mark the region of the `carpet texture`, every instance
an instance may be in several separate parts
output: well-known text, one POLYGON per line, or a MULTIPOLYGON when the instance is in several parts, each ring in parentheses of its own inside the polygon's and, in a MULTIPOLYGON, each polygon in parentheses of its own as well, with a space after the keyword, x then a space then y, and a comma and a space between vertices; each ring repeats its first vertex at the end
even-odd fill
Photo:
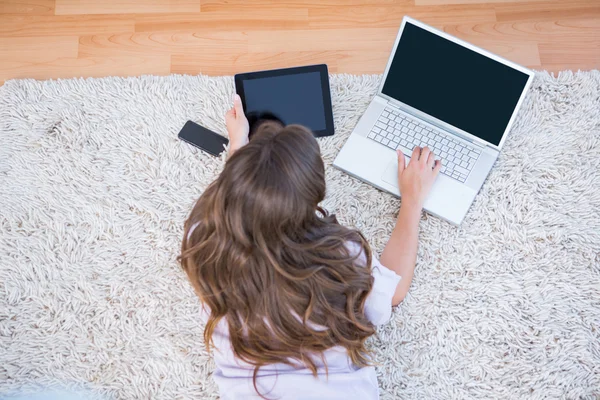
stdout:
MULTIPOLYGON (((223 114, 229 106, 234 87, 231 77, 182 76, 154 77, 82 79, 37 82, 32 80, 8 81, 0 90, 0 395, 42 387, 85 388, 104 398, 178 399, 219 397, 210 373, 215 365, 204 349, 198 301, 176 261, 185 217, 196 199, 221 170, 224 162, 177 140, 177 133, 188 118, 224 134, 223 114)), ((460 229, 429 215, 422 216, 418 262, 411 292, 388 323, 368 343, 375 356, 382 398, 438 399, 495 398, 503 399, 600 398, 600 96, 600 72, 564 72, 555 77, 539 72, 497 163, 460 229)), ((336 136, 318 140, 327 166, 328 195, 324 205, 345 224, 360 228, 380 254, 394 225, 400 201, 330 167, 333 160, 376 91, 380 76, 332 75, 331 80, 336 136)))

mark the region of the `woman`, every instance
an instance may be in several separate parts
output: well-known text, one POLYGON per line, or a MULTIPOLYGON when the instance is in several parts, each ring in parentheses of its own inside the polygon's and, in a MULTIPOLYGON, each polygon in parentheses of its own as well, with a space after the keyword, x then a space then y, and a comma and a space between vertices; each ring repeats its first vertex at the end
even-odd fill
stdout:
POLYGON ((206 325, 204 336, 207 347, 214 346, 216 369, 214 375, 224 399, 272 398, 288 399, 378 399, 378 387, 375 373, 364 341, 375 332, 375 326, 389 321, 392 308, 404 299, 412 280, 416 259, 419 220, 424 201, 441 167, 428 148, 415 148, 408 166, 402 153, 398 152, 399 180, 402 202, 396 225, 379 261, 372 254, 368 243, 359 231, 339 225, 334 216, 319 206, 325 195, 324 167, 318 144, 309 130, 299 125, 284 126, 274 121, 264 121, 253 129, 253 140, 248 142, 249 126, 237 95, 233 107, 225 116, 230 141, 230 156, 222 173, 200 197, 186 222, 181 258, 181 263, 203 304, 203 315, 206 325))

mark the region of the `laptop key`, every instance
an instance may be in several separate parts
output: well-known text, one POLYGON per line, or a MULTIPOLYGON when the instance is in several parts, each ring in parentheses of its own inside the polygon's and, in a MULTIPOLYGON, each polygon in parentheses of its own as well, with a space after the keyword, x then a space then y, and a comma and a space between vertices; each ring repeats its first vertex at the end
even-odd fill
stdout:
POLYGON ((373 139, 375 138, 376 134, 374 131, 371 131, 367 136, 368 138, 373 139))
POLYGON ((398 150, 401 150, 406 156, 411 157, 412 155, 412 149, 410 149, 402 144, 400 144, 396 146, 397 151, 398 150))
POLYGON ((467 175, 469 171, 465 168, 461 166, 457 165, 456 165, 454 169, 457 172, 464 175, 467 175))
POLYGON ((389 139, 384 138, 381 142, 381 143, 385 145, 389 144, 389 139))

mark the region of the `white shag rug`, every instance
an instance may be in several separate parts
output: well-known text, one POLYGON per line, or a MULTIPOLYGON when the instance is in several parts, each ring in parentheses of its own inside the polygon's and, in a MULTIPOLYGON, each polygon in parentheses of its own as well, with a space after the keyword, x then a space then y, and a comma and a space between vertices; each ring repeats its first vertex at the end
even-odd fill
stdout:
MULTIPOLYGON (((222 169, 223 161, 204 154, 177 139, 178 131, 188 118, 224 134, 223 114, 229 106, 234 87, 232 77, 181 76, 147 77, 133 78, 78 79, 40 82, 31 80, 8 81, 0 90, 0 396, 45 387, 85 388, 104 398, 141 399, 218 398, 217 388, 212 379, 213 361, 204 348, 198 301, 175 260, 179 250, 183 222, 195 200, 222 169)), ((495 399, 600 398, 600 72, 563 72, 556 77, 539 72, 500 158, 460 229, 427 214, 422 217, 417 270, 411 291, 390 322, 369 343, 375 355, 382 399, 495 399)), ((333 160, 376 91, 380 76, 332 75, 331 80, 336 136, 319 140, 327 167, 328 195, 325 206, 344 223, 361 228, 378 254, 383 249, 396 217, 400 201, 330 167, 333 160)))

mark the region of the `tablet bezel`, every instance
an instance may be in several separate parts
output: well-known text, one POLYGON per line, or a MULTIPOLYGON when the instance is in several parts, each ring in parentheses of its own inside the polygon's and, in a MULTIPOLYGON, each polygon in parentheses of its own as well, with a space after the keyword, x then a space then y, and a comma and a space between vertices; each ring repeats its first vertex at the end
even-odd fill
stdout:
POLYGON ((317 131, 313 131, 315 137, 332 136, 334 132, 333 114, 329 80, 328 69, 326 64, 313 65, 280 69, 268 70, 237 74, 234 76, 236 92, 241 98, 243 107, 246 113, 246 102, 243 83, 246 80, 273 77, 294 75, 312 72, 319 72, 320 74, 325 118, 325 129, 317 131))

